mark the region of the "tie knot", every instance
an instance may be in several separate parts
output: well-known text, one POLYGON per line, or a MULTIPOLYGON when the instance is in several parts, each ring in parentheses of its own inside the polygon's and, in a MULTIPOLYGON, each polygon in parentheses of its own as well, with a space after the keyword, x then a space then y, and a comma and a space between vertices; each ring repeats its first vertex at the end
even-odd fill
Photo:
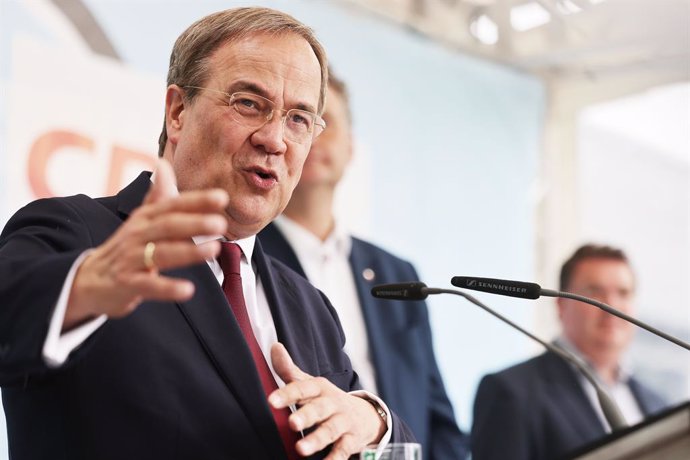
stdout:
POLYGON ((236 243, 226 242, 221 242, 221 250, 218 259, 219 263, 225 276, 232 274, 240 275, 240 264, 242 253, 241 248, 236 243))

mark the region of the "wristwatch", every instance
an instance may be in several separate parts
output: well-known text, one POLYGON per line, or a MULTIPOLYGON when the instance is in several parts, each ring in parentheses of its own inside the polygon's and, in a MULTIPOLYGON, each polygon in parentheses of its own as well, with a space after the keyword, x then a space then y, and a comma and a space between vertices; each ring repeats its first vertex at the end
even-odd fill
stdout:
POLYGON ((384 422, 385 423, 387 423, 387 417, 388 417, 386 412, 379 403, 375 400, 367 398, 362 398, 364 399, 372 405, 380 417, 384 422))

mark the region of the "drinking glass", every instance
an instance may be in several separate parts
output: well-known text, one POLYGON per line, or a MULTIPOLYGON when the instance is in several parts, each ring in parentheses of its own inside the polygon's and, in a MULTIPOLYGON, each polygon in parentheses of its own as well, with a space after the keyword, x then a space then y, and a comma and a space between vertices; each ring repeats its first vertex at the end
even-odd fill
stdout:
MULTIPOLYGON (((384 449, 379 460, 422 460, 422 454, 421 445, 417 443, 389 443, 384 449)), ((370 446, 360 453, 360 460, 376 460, 376 446, 370 446)))

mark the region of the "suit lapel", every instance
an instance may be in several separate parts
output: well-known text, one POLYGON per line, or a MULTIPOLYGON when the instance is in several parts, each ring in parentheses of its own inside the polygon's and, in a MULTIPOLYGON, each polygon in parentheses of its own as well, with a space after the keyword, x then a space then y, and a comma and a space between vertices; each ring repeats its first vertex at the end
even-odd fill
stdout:
POLYGON ((293 360, 302 370, 312 375, 319 375, 321 371, 316 354, 314 352, 316 346, 309 326, 312 322, 295 292, 296 287, 283 278, 273 269, 271 260, 267 257, 262 248, 262 242, 257 238, 252 260, 256 265, 258 274, 268 301, 279 341, 285 345, 293 360))
POLYGON ((151 184, 150 179, 152 173, 144 171, 135 180, 117 194, 117 210, 123 220, 124 220, 139 206, 140 206, 151 184))
POLYGON ((605 429, 585 393, 579 381, 579 376, 562 359, 551 352, 547 352, 546 357, 547 380, 553 400, 564 409, 575 430, 585 439, 592 439, 597 436, 605 434, 605 429))
POLYGON ((207 353, 214 366, 243 409, 246 417, 251 421, 269 454, 269 458, 281 458, 285 455, 280 437, 272 417, 252 355, 224 294, 208 265, 204 264, 170 273, 174 276, 187 278, 195 284, 195 296, 187 302, 178 303, 178 307, 207 353))
POLYGON ((296 254, 283 234, 274 223, 271 223, 258 234, 258 239, 261 240, 261 244, 265 251, 265 254, 269 254, 287 265, 293 270, 305 278, 307 278, 306 274, 298 259, 296 254))
POLYGON ((384 371, 387 365, 392 363, 391 356, 386 356, 390 350, 387 350, 385 335, 395 334, 397 330, 395 321, 389 321, 394 316, 388 315, 388 321, 385 316, 392 305, 380 305, 370 292, 372 287, 377 284, 376 275, 378 267, 370 255, 361 245, 357 239, 353 238, 350 259, 350 263, 365 323, 373 365, 376 370, 375 375, 376 383, 379 393, 384 396, 394 394, 392 386, 397 385, 392 377, 397 373, 384 371), (368 281, 364 276, 365 270, 372 275, 368 281))
POLYGON ((640 386, 634 378, 630 378, 628 382, 629 388, 641 411, 645 416, 649 415, 651 411, 649 407, 648 401, 646 399, 643 390, 642 392, 640 386))
MULTIPOLYGON (((209 357, 214 366, 242 408, 246 416, 256 429, 258 435, 261 439, 270 459, 285 457, 281 440, 268 405, 253 358, 225 296, 210 268, 204 264, 169 271, 166 275, 188 279, 195 284, 195 294, 189 301, 176 304, 209 357)), ((150 185, 150 173, 142 173, 137 179, 119 193, 117 208, 124 221, 141 203, 150 185)))
POLYGON ((634 397, 641 411, 645 417, 650 415, 664 408, 664 401, 658 398, 641 384, 636 378, 633 377, 629 379, 628 383, 630 390, 634 397))

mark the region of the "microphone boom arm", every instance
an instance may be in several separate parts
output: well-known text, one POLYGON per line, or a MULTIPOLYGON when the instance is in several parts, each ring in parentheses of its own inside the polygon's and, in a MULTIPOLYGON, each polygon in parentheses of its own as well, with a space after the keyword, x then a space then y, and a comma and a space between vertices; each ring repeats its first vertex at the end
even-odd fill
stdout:
POLYGON ((622 312, 617 310, 602 302, 572 293, 541 288, 540 295, 551 297, 558 297, 567 298, 584 302, 597 307, 605 311, 610 314, 620 318, 669 341, 685 349, 690 350, 690 344, 666 333, 650 325, 636 319, 622 312))
MULTIPOLYGON (((439 294, 444 293, 458 295, 466 299, 502 321, 508 324, 539 343, 548 350, 556 354, 570 363, 579 370, 582 374, 592 385, 595 389, 600 406, 612 430, 615 431, 627 427, 628 425, 615 402, 608 396, 601 386, 596 377, 589 368, 580 358, 565 351, 558 346, 544 341, 497 312, 493 310, 471 295, 459 290, 435 288, 422 288, 422 291, 428 294, 439 294)), ((542 294, 549 295, 543 291, 546 291, 542 288, 542 294)))
POLYGON ((454 276, 451 280, 452 284, 458 288, 475 290, 495 294, 533 300, 543 296, 567 298, 580 301, 597 307, 611 314, 631 323, 668 341, 690 351, 689 343, 661 331, 643 322, 625 314, 602 302, 572 293, 542 288, 536 283, 488 278, 460 276, 454 276))

